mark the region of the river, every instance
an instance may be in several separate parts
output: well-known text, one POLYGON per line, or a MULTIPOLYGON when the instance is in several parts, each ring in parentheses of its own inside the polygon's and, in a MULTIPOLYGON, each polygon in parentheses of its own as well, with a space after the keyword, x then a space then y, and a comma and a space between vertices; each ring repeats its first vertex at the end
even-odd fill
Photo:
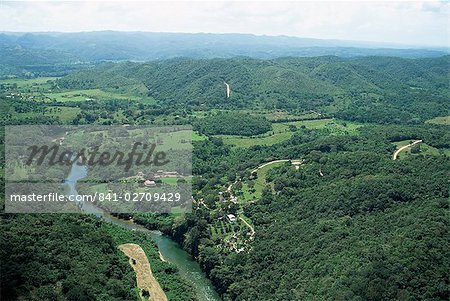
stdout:
MULTIPOLYGON (((209 280, 196 261, 174 241, 169 237, 161 234, 161 232, 149 230, 142 226, 129 221, 116 218, 96 207, 90 203, 85 202, 79 205, 83 211, 94 214, 98 217, 106 221, 127 229, 141 231, 148 233, 155 242, 164 259, 173 264, 177 267, 181 276, 191 284, 199 301, 221 301, 220 297, 209 280)), ((87 176, 87 167, 74 164, 65 182, 67 194, 77 195, 76 184, 78 180, 87 176)))

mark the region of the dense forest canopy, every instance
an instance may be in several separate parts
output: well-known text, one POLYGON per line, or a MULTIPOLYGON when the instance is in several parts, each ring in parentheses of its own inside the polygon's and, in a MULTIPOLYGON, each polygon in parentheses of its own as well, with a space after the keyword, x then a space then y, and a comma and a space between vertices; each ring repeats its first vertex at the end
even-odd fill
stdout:
POLYGON ((144 234, 124 230, 117 226, 105 223, 89 215, 67 214, 47 214, 41 215, 24 214, 20 215, 3 215, 1 227, 2 234, 0 258, 2 265, 1 281, 2 287, 2 300, 15 300, 25 298, 29 300, 66 300, 70 301, 91 300, 135 300, 136 294, 133 288, 135 284, 135 275, 129 265, 128 261, 116 246, 123 243, 137 243, 141 245, 152 260, 153 271, 161 282, 162 287, 166 290, 171 300, 191 300, 193 293, 189 286, 179 276, 175 267, 170 264, 158 261, 158 250, 149 237, 144 234))
MULTIPOLYGON (((257 234, 249 252, 235 253, 222 248, 220 252, 213 251, 218 240, 203 228, 205 224, 214 223, 214 218, 202 207, 186 218, 185 223, 172 230, 174 235, 196 255, 227 300, 314 300, 318 298, 333 300, 444 300, 448 294, 448 252, 450 244, 448 237, 449 225, 448 218, 448 171, 450 167, 449 157, 420 155, 399 161, 391 160, 392 146, 391 141, 397 139, 414 139, 418 134, 431 145, 448 145, 440 138, 448 135, 448 127, 406 127, 378 126, 361 129, 359 136, 324 136, 316 131, 299 132, 287 142, 269 147, 231 150, 212 141, 195 145, 205 162, 219 157, 220 166, 203 166, 201 174, 211 176, 196 183, 201 196, 208 200, 222 168, 229 165, 235 174, 260 163, 273 159, 303 157, 305 165, 296 171, 289 162, 269 172, 262 197, 255 202, 244 205, 245 216, 251 219, 257 234), (217 149, 213 155, 205 156, 209 149, 217 149)), ((245 179, 251 175, 240 173, 245 179)))
POLYGON ((0 257, 2 264, 1 282, 2 286, 2 300, 16 300, 20 298, 25 298, 29 300, 57 300, 63 298, 74 301, 107 298, 111 300, 133 300, 134 291, 130 290, 134 282, 134 277, 125 259, 120 257, 119 251, 116 247, 111 236, 99 227, 99 222, 88 216, 66 215, 30 215, 2 216, 2 227, 1 253, 0 257))
POLYGON ((221 113, 208 116, 197 121, 194 125, 194 129, 198 130, 201 133, 209 135, 219 134, 251 136, 265 133, 272 129, 271 123, 266 119, 262 117, 234 112, 221 113))

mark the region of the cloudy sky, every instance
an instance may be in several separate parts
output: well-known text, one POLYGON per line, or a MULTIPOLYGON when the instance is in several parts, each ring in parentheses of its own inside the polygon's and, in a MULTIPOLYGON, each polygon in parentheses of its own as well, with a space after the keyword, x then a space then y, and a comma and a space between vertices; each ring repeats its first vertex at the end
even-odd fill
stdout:
POLYGON ((449 30, 450 1, 354 1, 350 2, 338 1, 273 1, 181 1, 177 2, 165 1, 70 1, 0 1, 0 31, 61 31, 65 32, 103 30, 169 32, 253 33, 263 35, 284 35, 319 38, 383 42, 415 45, 446 46, 450 44, 449 30))

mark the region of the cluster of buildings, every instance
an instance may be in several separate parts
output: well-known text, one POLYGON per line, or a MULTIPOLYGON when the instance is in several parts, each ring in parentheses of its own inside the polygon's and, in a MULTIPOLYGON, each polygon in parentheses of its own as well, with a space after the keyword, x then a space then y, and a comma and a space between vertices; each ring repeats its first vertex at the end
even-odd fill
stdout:
POLYGON ((168 171, 158 170, 158 171, 154 173, 150 173, 146 175, 142 172, 141 171, 137 173, 137 177, 141 178, 145 182, 143 183, 145 187, 154 187, 158 185, 156 183, 159 179, 164 178, 176 178, 179 176, 178 172, 174 171, 168 171))

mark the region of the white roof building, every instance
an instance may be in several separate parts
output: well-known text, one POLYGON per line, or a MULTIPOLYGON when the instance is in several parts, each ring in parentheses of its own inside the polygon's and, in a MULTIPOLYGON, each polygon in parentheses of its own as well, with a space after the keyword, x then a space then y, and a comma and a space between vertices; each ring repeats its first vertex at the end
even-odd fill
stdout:
POLYGON ((150 180, 146 180, 144 183, 144 186, 148 187, 152 187, 156 186, 156 185, 155 181, 150 180))
POLYGON ((236 220, 236 216, 232 214, 228 214, 227 217, 228 218, 230 222, 235 222, 236 220))

